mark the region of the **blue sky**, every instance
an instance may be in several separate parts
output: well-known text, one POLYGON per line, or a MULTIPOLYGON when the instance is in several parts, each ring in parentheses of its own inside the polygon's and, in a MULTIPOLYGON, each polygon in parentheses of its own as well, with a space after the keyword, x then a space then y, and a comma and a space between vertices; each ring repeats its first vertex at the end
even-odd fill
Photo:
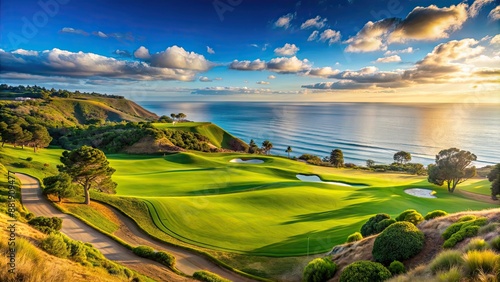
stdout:
POLYGON ((480 102, 499 102, 500 78, 500 8, 494 0, 459 1, 402 1, 398 0, 292 1, 209 0, 187 1, 134 1, 19 0, 1 2, 0 79, 2 83, 40 85, 48 87, 119 94, 135 99, 155 100, 342 101, 429 102, 458 101, 473 98, 480 102))

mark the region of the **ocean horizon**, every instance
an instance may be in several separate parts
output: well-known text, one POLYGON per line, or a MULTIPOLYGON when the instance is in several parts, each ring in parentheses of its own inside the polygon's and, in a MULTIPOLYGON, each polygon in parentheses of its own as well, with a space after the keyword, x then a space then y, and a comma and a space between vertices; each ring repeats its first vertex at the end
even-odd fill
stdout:
POLYGON ((369 158, 379 164, 388 164, 393 162, 393 153, 403 150, 412 153, 412 161, 426 165, 434 162, 435 155, 441 150, 453 147, 473 152, 479 159, 474 163, 479 167, 496 164, 500 161, 500 145, 498 141, 500 122, 500 112, 496 104, 396 104, 374 103, 308 103, 295 102, 291 103, 275 102, 181 102, 145 101, 137 103, 160 116, 182 112, 186 114, 188 120, 213 122, 247 143, 252 139, 259 145, 266 139, 274 144, 271 154, 286 156, 285 150, 290 145, 293 150, 291 156, 299 156, 306 153, 322 157, 328 156, 333 149, 342 149, 346 163, 364 165, 369 158))

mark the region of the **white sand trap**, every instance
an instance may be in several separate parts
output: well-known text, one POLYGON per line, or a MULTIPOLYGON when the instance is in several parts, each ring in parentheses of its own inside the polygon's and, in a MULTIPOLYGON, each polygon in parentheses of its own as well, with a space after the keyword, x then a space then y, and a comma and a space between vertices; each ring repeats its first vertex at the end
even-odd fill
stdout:
POLYGON ((239 158, 237 159, 233 159, 229 161, 232 163, 239 163, 256 164, 260 164, 264 163, 264 161, 259 159, 257 159, 243 160, 239 158))
POLYGON ((319 176, 315 175, 309 175, 297 174, 296 176, 299 180, 307 182, 320 182, 328 184, 332 184, 341 186, 345 186, 352 187, 353 185, 348 184, 340 182, 324 181, 319 178, 319 176))
POLYGON ((415 188, 411 188, 413 189, 408 189, 404 190, 404 192, 410 195, 423 198, 438 198, 432 194, 434 192, 431 190, 427 189, 415 188))

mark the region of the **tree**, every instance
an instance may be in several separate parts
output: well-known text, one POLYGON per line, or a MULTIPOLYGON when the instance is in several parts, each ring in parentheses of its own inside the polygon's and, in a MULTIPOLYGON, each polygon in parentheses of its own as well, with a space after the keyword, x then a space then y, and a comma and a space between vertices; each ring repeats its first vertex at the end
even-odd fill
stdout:
POLYGON ((178 119, 180 120, 184 120, 187 116, 187 115, 183 113, 179 113, 177 116, 178 119))
POLYGON ((268 140, 264 140, 266 141, 263 141, 262 146, 262 150, 265 152, 263 153, 269 154, 270 150, 273 148, 273 144, 268 140))
POLYGON ((451 149, 441 150, 437 156, 436 154, 435 164, 428 165, 428 182, 441 186, 442 186, 446 181, 449 193, 453 193, 457 185, 476 175, 476 168, 469 165, 478 158, 473 153, 455 148, 449 148, 451 149))
POLYGON ((335 167, 339 168, 344 166, 344 162, 343 153, 340 149, 335 149, 334 151, 333 149, 330 155, 330 163, 335 167))
POLYGON ((249 145, 249 153, 254 153, 258 152, 258 148, 259 149, 257 145, 253 139, 251 139, 249 145))
POLYGON ((6 124, 3 120, 1 123, 0 121, 0 136, 2 144, 2 148, 3 147, 8 138, 9 134, 8 127, 7 122, 6 124))
POLYGON ((40 125, 36 124, 37 125, 33 125, 30 129, 31 133, 32 133, 31 144, 33 147, 34 152, 36 152, 36 148, 43 148, 48 146, 52 140, 52 138, 48 132, 48 130, 44 127, 40 125))
POLYGON ((366 166, 369 168, 373 166, 374 164, 375 166, 375 161, 370 159, 369 159, 367 160, 366 161, 366 166))
POLYGON ((288 158, 290 158, 290 154, 292 151, 291 145, 290 147, 289 145, 285 151, 287 154, 288 152, 288 158))
POLYGON ((174 122, 176 120, 177 116, 175 113, 171 113, 170 116, 173 120, 174 122))
POLYGON ((491 196, 493 200, 498 200, 497 195, 499 195, 500 193, 500 162, 493 167, 493 168, 487 176, 488 180, 493 183, 491 183, 491 196))
POLYGON ((58 195, 58 200, 60 203, 63 198, 67 198, 75 195, 75 185, 73 184, 71 176, 66 173, 60 173, 59 175, 47 177, 43 179, 43 183, 46 188, 42 191, 46 195, 58 195))
POLYGON ((89 191, 92 186, 95 185, 97 189, 101 189, 105 186, 109 186, 112 174, 116 171, 110 167, 105 155, 101 150, 87 146, 83 146, 78 149, 70 151, 64 151, 60 160, 63 165, 58 165, 58 169, 60 172, 64 172, 70 175, 73 181, 83 186, 85 197, 85 204, 90 205, 90 195, 89 191))
POLYGON ((395 153, 393 157, 394 161, 398 163, 403 164, 408 162, 411 161, 412 157, 410 153, 404 151, 400 151, 396 153, 395 153))

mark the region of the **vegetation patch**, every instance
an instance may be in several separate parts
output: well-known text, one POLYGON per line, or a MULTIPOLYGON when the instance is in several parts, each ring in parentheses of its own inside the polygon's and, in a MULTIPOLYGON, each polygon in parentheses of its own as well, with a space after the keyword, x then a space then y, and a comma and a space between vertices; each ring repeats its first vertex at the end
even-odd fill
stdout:
POLYGON ((363 238, 363 237, 360 232, 356 232, 348 236, 346 243, 349 243, 362 240, 363 238))
POLYGON ((407 222, 398 222, 391 225, 380 234, 375 240, 372 252, 374 259, 379 262, 386 264, 388 264, 395 260, 404 260, 410 258, 419 253, 422 249, 425 241, 424 235, 414 224, 407 222))
POLYGON ((467 238, 475 236, 478 232, 481 226, 487 224, 487 218, 482 217, 478 218, 474 216, 465 216, 460 218, 457 222, 452 224, 443 232, 442 236, 445 240, 443 247, 446 248, 450 248, 454 246, 459 242, 467 238))
POLYGON ((460 251, 456 250, 445 250, 437 255, 432 261, 430 264, 430 268, 431 270, 434 274, 439 272, 451 270, 454 267, 458 267, 462 265, 463 261, 462 254, 460 251))
POLYGON ((394 261, 389 265, 388 269, 391 273, 393 276, 401 274, 406 272, 406 268, 405 268, 404 264, 399 261, 394 261))
POLYGON ((384 220, 388 220, 391 218, 390 215, 384 213, 380 213, 376 215, 371 217, 370 217, 368 221, 364 224, 363 225, 360 230, 363 237, 366 237, 371 235, 380 233, 382 230, 379 229, 384 225, 377 225, 384 220))
POLYGON ((413 209, 409 209, 402 212, 397 218, 396 216, 396 221, 404 221, 409 222, 415 225, 415 226, 424 220, 423 216, 415 210, 413 209))
POLYGON ((216 274, 210 272, 205 270, 201 271, 197 271, 193 274, 193 278, 194 278, 200 281, 209 282, 230 282, 230 280, 225 279, 216 274))
POLYGON ((366 261, 357 261, 345 267, 341 274, 340 278, 340 282, 380 282, 384 281, 388 279, 392 276, 391 272, 381 264, 376 262, 366 261))
POLYGON ((427 220, 433 219, 439 217, 445 216, 449 214, 448 213, 444 211, 440 210, 436 210, 429 212, 425 215, 424 219, 427 220))
POLYGON ((319 258, 315 259, 308 263, 304 270, 303 277, 303 282, 319 282, 326 281, 333 277, 337 269, 337 265, 328 257, 324 258, 319 258))

